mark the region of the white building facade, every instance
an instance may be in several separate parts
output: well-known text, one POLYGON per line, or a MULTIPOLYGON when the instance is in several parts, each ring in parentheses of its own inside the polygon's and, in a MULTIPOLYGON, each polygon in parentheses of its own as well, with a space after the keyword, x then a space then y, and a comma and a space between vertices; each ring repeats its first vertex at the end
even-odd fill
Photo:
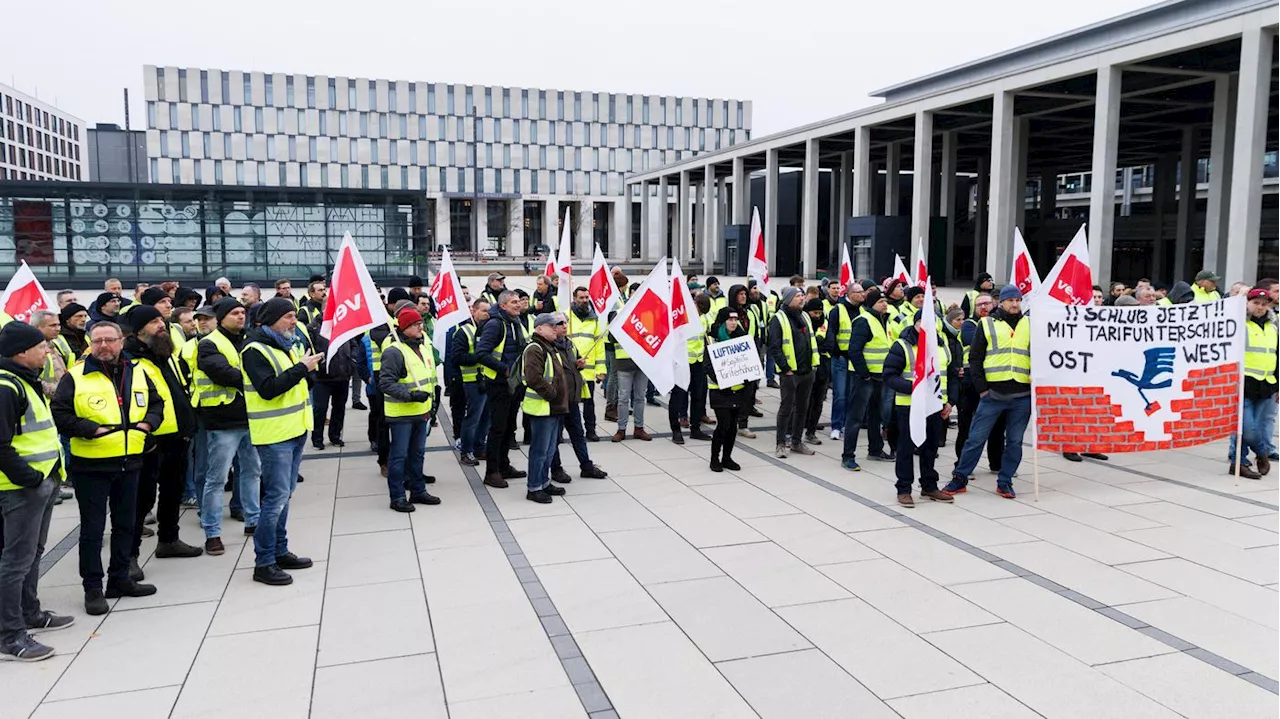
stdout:
POLYGON ((405 190, 424 192, 433 201, 432 246, 519 256, 553 243, 551 227, 568 210, 578 253, 577 236, 592 237, 617 258, 629 255, 632 242, 621 234, 629 226, 630 203, 623 203, 624 176, 750 140, 751 104, 743 101, 578 91, 567 91, 206 69, 146 66, 144 72, 150 179, 157 183, 405 190))
POLYGON ((36 98, 20 92, 0 83, 0 180, 45 180, 78 181, 88 179, 85 164, 85 145, 86 137, 84 121, 36 98))

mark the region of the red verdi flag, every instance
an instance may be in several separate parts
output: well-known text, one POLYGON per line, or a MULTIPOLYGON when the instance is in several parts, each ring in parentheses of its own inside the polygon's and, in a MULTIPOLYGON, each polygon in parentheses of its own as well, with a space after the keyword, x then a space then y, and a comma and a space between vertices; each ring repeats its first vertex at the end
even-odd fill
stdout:
POLYGON ((16 320, 29 323, 32 315, 36 310, 51 310, 45 291, 24 259, 5 290, 2 303, 4 312, 16 320))
POLYGON ((595 245, 592 269, 588 284, 588 291, 593 307, 598 315, 603 318, 607 312, 618 301, 618 292, 610 270, 603 254, 598 244, 595 245))
POLYGON ((451 258, 446 247, 443 254, 439 271, 433 279, 428 290, 435 307, 435 315, 433 343, 442 354, 445 350, 446 333, 449 329, 471 317, 470 310, 467 306, 460 281, 452 265, 451 258))
POLYGON ((1086 306, 1092 304, 1092 276, 1089 264, 1089 253, 1085 228, 1082 224, 1072 241, 1046 278, 1043 287, 1048 296, 1068 305, 1086 306))
POLYGON ((852 267, 847 244, 842 242, 841 247, 841 262, 839 272, 840 293, 842 296, 847 292, 848 288, 854 281, 852 267))
POLYGON ((329 357, 346 342, 371 328, 389 322, 388 315, 360 254, 349 233, 345 233, 332 274, 331 288, 325 304, 320 334, 330 340, 329 357))
POLYGON ((684 343, 669 340, 683 338, 673 337, 670 303, 671 290, 666 268, 666 258, 662 258, 609 325, 609 330, 617 343, 660 393, 667 393, 675 383, 673 357, 674 348, 684 349, 684 343))
POLYGON ((767 289, 769 278, 769 272, 766 248, 758 208, 753 208, 751 228, 750 250, 747 265, 748 276, 757 280, 763 290, 767 289))

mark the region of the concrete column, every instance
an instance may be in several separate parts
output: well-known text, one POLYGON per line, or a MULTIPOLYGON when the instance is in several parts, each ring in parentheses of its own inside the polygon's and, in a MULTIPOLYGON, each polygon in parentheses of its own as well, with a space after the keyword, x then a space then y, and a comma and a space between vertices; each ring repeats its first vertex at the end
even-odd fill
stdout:
POLYGON ((742 225, 751 223, 750 195, 750 178, 745 168, 744 158, 739 157, 732 160, 733 193, 732 208, 733 224, 742 225))
POLYGON ((714 249, 716 242, 718 220, 716 187, 717 183, 714 165, 708 164, 704 170, 703 186, 702 220, 699 226, 700 242, 700 256, 702 260, 702 273, 706 274, 711 272, 714 249))
POLYGON ((1040 209, 1040 217, 1042 221, 1052 218, 1056 212, 1056 207, 1058 183, 1058 169, 1052 166, 1048 168, 1042 168, 1040 174, 1040 195, 1039 199, 1040 209))
POLYGON ((1122 184, 1120 216, 1127 217, 1131 215, 1132 208, 1134 167, 1126 167, 1121 170, 1122 184))
POLYGON ((1178 185, 1177 229, 1175 242, 1173 272, 1172 281, 1188 278, 1187 266, 1189 237, 1195 209, 1197 189, 1197 166, 1198 162, 1196 128, 1187 125, 1182 131, 1182 143, 1178 173, 1178 185))
POLYGON ((547 199, 544 203, 543 226, 543 242, 550 250, 553 257, 558 254, 561 235, 561 222, 563 222, 559 200, 547 199))
POLYGON ((473 201, 474 206, 473 213, 477 223, 475 235, 477 246, 472 249, 477 252, 488 248, 487 204, 487 200, 481 199, 473 201))
POLYGON ((853 164, 853 192, 851 200, 851 217, 868 216, 871 212, 871 199, 874 177, 871 159, 871 132, 870 127, 858 127, 856 131, 855 158, 853 164))
POLYGON ((984 244, 987 239, 990 224, 989 219, 988 207, 990 192, 990 158, 981 155, 978 159, 978 168, 974 190, 975 199, 974 228, 973 265, 973 278, 983 269, 982 257, 984 244))
POLYGON ((507 201, 507 220, 508 224, 507 255, 514 258, 523 257, 525 253, 524 230, 524 203, 522 199, 516 198, 507 201))
POLYGON ((933 112, 923 111, 916 111, 912 199, 911 254, 910 266, 915 267, 918 260, 922 259, 928 264, 929 228, 932 204, 932 184, 934 169, 932 153, 933 139, 933 112), (921 239, 924 245, 924 258, 918 257, 921 239))
POLYGON ((658 258, 653 255, 654 243, 651 236, 651 213, 652 205, 650 197, 651 189, 650 183, 644 180, 640 184, 640 237, 641 245, 638 260, 653 261, 658 258))
MULTIPOLYGON (((1012 198, 1013 224, 1025 231, 1026 225, 1026 189, 1028 173, 1027 163, 1030 131, 1028 118, 1015 118, 1014 127, 1014 171, 1012 175, 1012 198)), ((1011 249, 1009 253, 1011 259, 1011 249)))
POLYGON ((679 173, 678 207, 678 234, 673 249, 673 256, 679 259, 683 266, 691 254, 691 245, 693 230, 692 207, 694 200, 691 190, 691 172, 686 170, 679 173))
POLYGON ((1263 172, 1262 167, 1268 116, 1272 50, 1276 35, 1274 28, 1246 30, 1243 35, 1236 107, 1235 144, 1233 155, 1230 206, 1231 221, 1228 228, 1224 279, 1228 282, 1241 281, 1252 283, 1257 279, 1261 213, 1263 172))
POLYGON ((900 145, 896 142, 892 142, 888 145, 885 172, 884 216, 897 216, 899 205, 899 186, 901 155, 900 145))
POLYGON ((712 236, 713 248, 711 255, 713 262, 720 262, 723 258, 723 250, 725 239, 725 227, 730 217, 729 181, 727 177, 722 177, 718 180, 717 197, 717 210, 715 218, 715 232, 712 236))
POLYGON ((840 220, 840 198, 843 193, 841 188, 842 180, 839 170, 830 172, 828 192, 829 196, 828 205, 828 249, 825 261, 828 268, 836 268, 838 278, 839 254, 839 244, 838 244, 840 220))
POLYGON ((838 221, 834 245, 836 261, 839 262, 841 248, 846 242, 846 225, 848 220, 852 215, 854 183, 853 173, 854 151, 841 152, 841 163, 839 174, 841 179, 838 206, 838 221))
POLYGON ((935 264, 939 266, 935 273, 944 283, 954 275, 955 259, 955 231, 956 219, 955 204, 957 140, 955 131, 943 131, 942 136, 942 150, 938 197, 939 215, 945 219, 945 257, 935 259, 935 264))
MULTIPOLYGON (((766 151, 765 205, 761 213, 762 217, 763 231, 770 274, 776 271, 777 234, 779 199, 779 153, 777 149, 771 149, 766 151)), ((749 243, 744 250, 749 252, 749 243)))
POLYGON ((579 202, 578 219, 575 242, 571 249, 573 258, 577 260, 586 258, 589 262, 594 252, 594 200, 583 200, 579 202))
POLYGON ((1122 71, 1118 66, 1106 66, 1098 69, 1094 125, 1089 221, 1087 229, 1094 283, 1106 288, 1111 281, 1116 179, 1122 71))
POLYGON ((815 139, 806 140, 803 176, 800 269, 800 273, 808 277, 815 277, 817 268, 817 245, 819 220, 819 141, 815 139))
POLYGON ((687 263, 682 263, 683 268, 686 264, 690 266, 701 261, 704 239, 704 226, 705 220, 703 209, 705 187, 701 182, 691 183, 690 192, 690 197, 692 201, 690 231, 692 241, 687 263))
POLYGON ((442 245, 449 247, 451 251, 455 249, 452 245, 451 234, 451 201, 447 198, 441 197, 436 199, 435 228, 435 246, 432 250, 442 245))
POLYGON ((668 235, 669 226, 668 222, 669 212, 668 181, 666 175, 659 178, 657 190, 657 210, 654 218, 658 224, 657 232, 654 239, 656 246, 651 258, 654 262, 667 255, 668 235))
POLYGON ((612 216, 610 226, 610 247, 607 256, 615 262, 621 262, 630 259, 631 255, 632 227, 632 207, 633 199, 630 186, 626 186, 621 198, 612 203, 612 216))
POLYGON ((1010 259, 1014 211, 1014 183, 1015 159, 1014 128, 1016 121, 1014 114, 1014 93, 1002 91, 993 95, 992 148, 990 162, 990 176, 986 233, 986 271, 998 278, 1007 277, 1010 259))
POLYGON ((1155 281, 1162 281, 1167 275, 1165 269, 1167 250, 1164 234, 1164 220, 1175 207, 1178 155, 1173 153, 1166 153, 1157 157, 1154 168, 1154 180, 1152 196, 1152 214, 1154 218, 1152 237, 1152 263, 1151 278, 1155 281))
POLYGON ((1221 272, 1222 268, 1220 260, 1226 254, 1221 245, 1226 236, 1228 204, 1232 174, 1230 167, 1232 152, 1232 130, 1235 123, 1235 100, 1237 86, 1233 78, 1228 77, 1215 80, 1214 97, 1210 141, 1209 170, 1204 239, 1203 267, 1189 267, 1188 274, 1193 275, 1201 269, 1213 269, 1221 272))

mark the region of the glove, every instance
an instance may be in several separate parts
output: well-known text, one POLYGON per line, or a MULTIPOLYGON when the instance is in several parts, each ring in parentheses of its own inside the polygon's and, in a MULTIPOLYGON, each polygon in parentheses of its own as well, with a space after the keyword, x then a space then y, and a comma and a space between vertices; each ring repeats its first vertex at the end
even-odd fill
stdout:
POLYGON ((415 402, 424 402, 430 400, 432 396, 427 392, 419 390, 414 390, 410 392, 410 401, 415 402))

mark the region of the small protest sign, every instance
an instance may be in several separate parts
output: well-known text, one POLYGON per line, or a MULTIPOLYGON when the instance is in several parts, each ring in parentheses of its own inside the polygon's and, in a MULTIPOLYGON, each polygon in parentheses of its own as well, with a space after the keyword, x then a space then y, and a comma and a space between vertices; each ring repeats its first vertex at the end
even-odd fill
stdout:
POLYGON ((1188 447, 1224 438, 1238 430, 1240 404, 1238 398, 1244 349, 1245 299, 1237 297, 1210 303, 1163 306, 1100 307, 1038 303, 1032 315, 1032 380, 1037 420, 1037 447, 1051 451, 1115 453, 1188 447))
POLYGON ((749 335, 709 344, 708 351, 716 377, 716 383, 723 389, 750 381, 757 381, 764 378, 764 370, 753 337, 749 335))

